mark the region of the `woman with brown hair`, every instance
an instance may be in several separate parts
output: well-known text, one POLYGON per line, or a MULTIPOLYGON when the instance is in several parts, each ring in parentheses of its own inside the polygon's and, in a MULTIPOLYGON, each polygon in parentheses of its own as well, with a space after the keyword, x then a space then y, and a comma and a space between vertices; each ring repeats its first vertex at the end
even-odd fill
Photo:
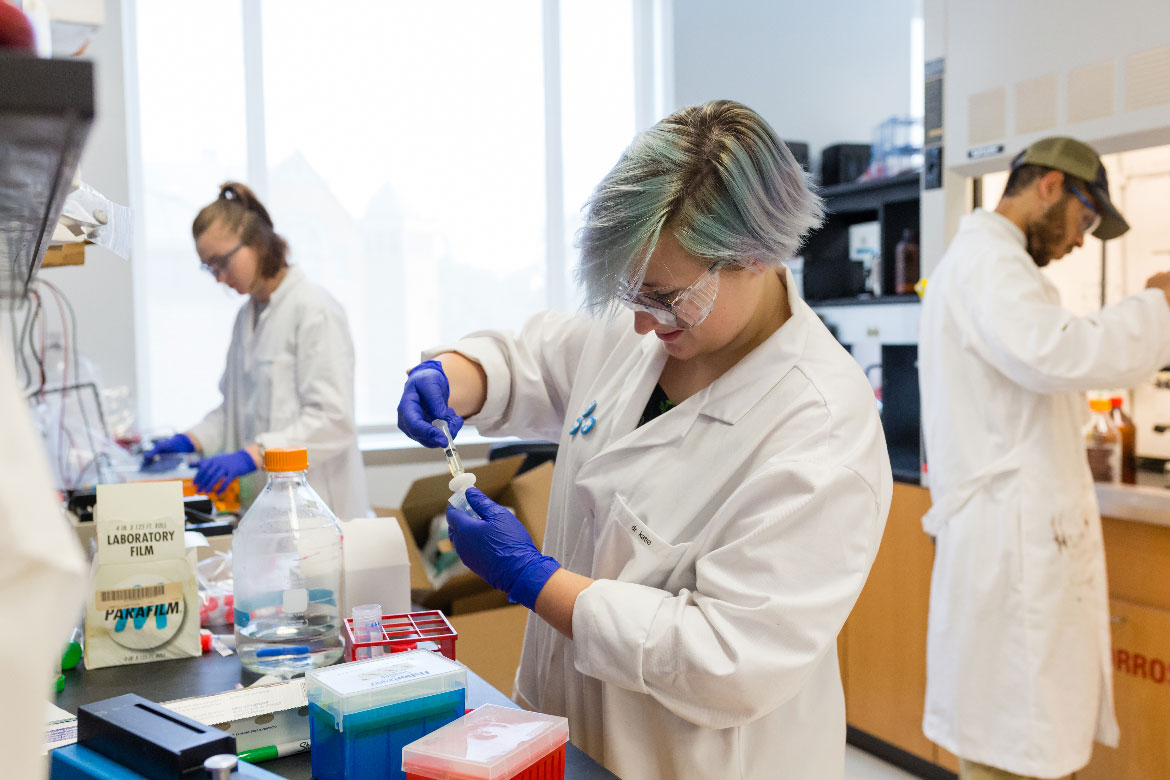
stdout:
POLYGON ((301 271, 287 262, 288 244, 275 231, 269 212, 246 185, 231 181, 221 186, 219 198, 198 212, 191 229, 203 268, 220 282, 248 298, 238 313, 221 382, 222 403, 189 431, 160 441, 146 455, 147 463, 163 453, 199 451, 205 457, 197 464, 196 487, 204 492, 218 492, 240 477, 241 499, 246 508, 264 486, 263 476, 257 472, 265 448, 283 446, 306 446, 309 452, 311 485, 340 519, 368 516, 369 506, 354 417, 354 350, 344 310, 325 290, 307 280, 301 271))

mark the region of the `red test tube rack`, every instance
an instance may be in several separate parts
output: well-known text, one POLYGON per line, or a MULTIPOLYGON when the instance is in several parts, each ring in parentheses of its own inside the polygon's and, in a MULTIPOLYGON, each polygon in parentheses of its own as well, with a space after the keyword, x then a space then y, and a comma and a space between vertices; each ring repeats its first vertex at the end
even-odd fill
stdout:
POLYGON ((351 661, 377 654, 388 654, 427 647, 429 642, 437 646, 437 652, 454 661, 457 634, 441 611, 435 610, 383 615, 381 621, 383 637, 375 641, 356 641, 352 618, 345 618, 344 623, 345 659, 351 661), (372 652, 358 653, 368 647, 372 652), (382 648, 380 653, 371 648, 382 648))

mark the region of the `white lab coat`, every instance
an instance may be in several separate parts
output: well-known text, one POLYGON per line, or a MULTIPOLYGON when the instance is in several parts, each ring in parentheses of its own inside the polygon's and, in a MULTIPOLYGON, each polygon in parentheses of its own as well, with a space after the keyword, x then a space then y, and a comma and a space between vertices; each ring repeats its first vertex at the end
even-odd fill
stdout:
POLYGON ((716 382, 655 420, 636 428, 667 357, 654 335, 637 336, 629 311, 609 320, 554 314, 537 315, 518 335, 484 331, 460 342, 453 349, 482 364, 487 376, 487 403, 472 421, 481 431, 559 440, 544 550, 569 570, 598 579, 576 599, 572 641, 530 615, 514 696, 524 707, 569 717, 572 742, 625 780, 672 778, 827 780, 843 777, 845 719, 835 640, 866 579, 884 529, 892 488, 889 461, 872 392, 859 367, 793 291, 793 318, 716 382), (570 435, 571 428, 596 400, 591 431, 570 435))
POLYGON ((1135 385, 1170 360, 1170 309, 1161 291, 1147 290, 1089 317, 1077 317, 1061 307, 1058 292, 1026 253, 1024 234, 1002 215, 980 210, 963 218, 959 232, 930 279, 922 314, 919 360, 924 429, 933 504, 923 527, 937 539, 930 602, 924 735, 964 758, 1027 776, 1062 777, 1088 763, 1094 739, 1116 746, 1119 730, 1113 713, 1108 602, 1100 518, 1082 439, 1086 405, 1082 390, 1135 385))
MULTIPOLYGON (((354 392, 354 350, 344 310, 325 290, 307 280, 298 268, 292 267, 255 321, 255 302, 249 298, 237 315, 220 388, 224 401, 192 429, 207 455, 236 450, 257 442, 262 448, 300 446, 308 448, 308 482, 340 519, 369 516, 369 504, 362 458, 357 445, 354 392)), ((263 487, 267 477, 261 468, 241 480, 241 495, 247 507, 263 487)))
POLYGON ((0 645, 0 669, 4 669, 4 705, 0 713, 0 749, 6 778, 42 778, 48 762, 41 754, 46 699, 59 670, 60 653, 71 629, 79 622, 83 607, 85 565, 77 538, 65 520, 52 485, 42 440, 34 431, 25 399, 18 393, 12 353, 6 346, 0 346, 0 471, 0 573, 0 623, 6 627, 4 640, 0 645))

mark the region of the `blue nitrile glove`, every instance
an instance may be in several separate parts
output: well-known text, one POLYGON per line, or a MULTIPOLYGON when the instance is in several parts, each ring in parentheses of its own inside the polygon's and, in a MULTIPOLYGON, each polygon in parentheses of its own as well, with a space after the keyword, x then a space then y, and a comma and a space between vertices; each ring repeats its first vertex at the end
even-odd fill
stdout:
POLYGON ((561 566, 555 559, 541 554, 520 522, 513 514, 489 499, 477 488, 468 488, 466 496, 479 519, 450 505, 446 511, 450 539, 463 562, 493 587, 505 592, 511 601, 533 610, 539 594, 551 576, 561 566))
POLYGON ((151 449, 145 453, 142 467, 146 469, 159 455, 179 453, 191 453, 195 451, 194 442, 185 434, 181 433, 157 441, 151 449))
POLYGON ((424 446, 442 448, 447 446, 447 439, 440 430, 432 425, 432 420, 446 419, 453 440, 463 424, 463 419, 448 406, 450 393, 448 380, 439 361, 430 360, 419 364, 410 370, 398 408, 398 428, 412 439, 424 446))
POLYGON ((242 449, 237 452, 217 455, 200 460, 196 465, 197 471, 193 481, 197 490, 208 495, 221 493, 233 481, 239 477, 252 473, 257 467, 251 455, 246 450, 242 449))

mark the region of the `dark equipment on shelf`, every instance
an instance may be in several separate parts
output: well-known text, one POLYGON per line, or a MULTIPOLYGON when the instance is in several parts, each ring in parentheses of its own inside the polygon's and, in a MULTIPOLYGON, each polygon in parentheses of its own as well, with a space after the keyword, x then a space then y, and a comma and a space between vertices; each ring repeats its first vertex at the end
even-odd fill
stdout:
POLYGON ((820 164, 820 185, 825 186, 855 182, 869 167, 871 156, 871 148, 869 144, 843 143, 827 146, 822 150, 820 164))

